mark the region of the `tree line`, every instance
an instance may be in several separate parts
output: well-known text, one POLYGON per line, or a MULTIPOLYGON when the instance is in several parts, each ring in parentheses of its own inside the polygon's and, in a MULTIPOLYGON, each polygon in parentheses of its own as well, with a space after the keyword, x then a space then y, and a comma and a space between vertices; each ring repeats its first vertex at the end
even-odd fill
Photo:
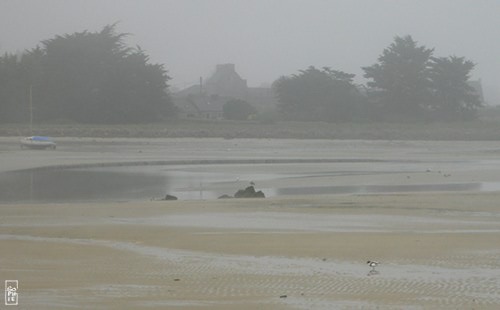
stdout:
MULTIPOLYGON (((77 32, 42 41, 40 45, 19 55, 5 53, 0 59, 0 122, 26 122, 33 114, 36 121, 68 120, 85 123, 124 123, 157 121, 175 117, 176 109, 169 94, 169 75, 162 64, 151 64, 148 55, 139 47, 131 48, 124 43, 127 34, 115 32, 115 25, 109 25, 97 32, 77 32)), ((273 83, 273 88, 279 102, 279 112, 285 119, 315 121, 390 120, 449 120, 474 118, 481 102, 477 93, 469 84, 470 76, 475 64, 461 56, 433 57, 434 50, 419 45, 410 36, 395 37, 394 42, 384 50, 375 64, 362 68, 368 81, 366 86, 354 84, 355 75, 326 67, 319 69, 312 66, 290 76, 282 76, 273 83)), ((241 119, 257 112, 247 103, 236 100, 225 107, 224 113, 228 118, 241 119)))
POLYGON ((116 33, 114 25, 108 25, 98 32, 82 32, 55 37, 41 42, 41 46, 27 51, 21 55, 7 54, 0 58, 0 121, 9 122, 22 122, 28 120, 31 112, 37 121, 67 120, 86 123, 145 122, 159 120, 174 116, 175 110, 169 95, 167 82, 170 78, 162 64, 149 64, 149 57, 140 47, 132 48, 125 45, 123 40, 128 34, 116 33))
POLYGON ((350 121, 358 119, 391 120, 459 120, 475 118, 477 110, 482 104, 478 93, 469 83, 471 72, 475 65, 472 61, 457 56, 441 57, 433 57, 434 50, 419 45, 409 36, 395 37, 394 42, 387 47, 378 58, 378 62, 368 67, 363 67, 364 77, 368 79, 367 85, 355 85, 353 79, 355 75, 331 69, 327 67, 320 69, 310 67, 291 76, 283 76, 273 83, 273 87, 278 97, 280 111, 289 119, 303 120, 350 121))

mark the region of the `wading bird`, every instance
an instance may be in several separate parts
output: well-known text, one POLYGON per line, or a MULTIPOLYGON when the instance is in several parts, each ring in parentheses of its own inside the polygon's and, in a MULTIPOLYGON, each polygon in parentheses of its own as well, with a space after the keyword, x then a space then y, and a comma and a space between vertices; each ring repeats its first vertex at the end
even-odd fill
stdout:
POLYGON ((379 265, 379 262, 373 261, 369 261, 371 260, 367 261, 367 263, 371 268, 372 266, 372 270, 375 270, 375 267, 379 265))

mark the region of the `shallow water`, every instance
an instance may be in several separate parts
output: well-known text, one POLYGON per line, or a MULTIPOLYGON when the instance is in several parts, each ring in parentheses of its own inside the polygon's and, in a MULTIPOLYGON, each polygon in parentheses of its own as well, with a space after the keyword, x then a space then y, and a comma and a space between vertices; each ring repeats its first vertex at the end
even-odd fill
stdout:
MULTIPOLYGON (((500 183, 492 182, 466 182, 411 184, 386 184, 332 185, 327 182, 323 185, 315 184, 311 186, 308 180, 315 178, 337 178, 353 176, 359 178, 361 182, 365 176, 375 176, 379 174, 392 175, 410 172, 408 166, 402 167, 398 165, 380 170, 364 170, 363 163, 358 163, 359 170, 322 171, 312 164, 310 171, 304 168, 276 164, 259 166, 255 168, 251 165, 240 165, 236 168, 229 168, 222 165, 205 169, 202 165, 194 169, 188 166, 133 166, 39 170, 29 170, 0 173, 0 203, 35 202, 120 201, 161 199, 167 194, 175 195, 180 199, 214 199, 224 194, 233 195, 237 190, 248 186, 250 179, 257 182, 256 189, 264 192, 266 197, 290 195, 349 194, 441 191, 493 191, 500 190, 500 183), (277 180, 305 180, 294 186, 259 187, 259 182, 270 184, 277 180)), ((414 173, 419 168, 412 167, 414 173)))

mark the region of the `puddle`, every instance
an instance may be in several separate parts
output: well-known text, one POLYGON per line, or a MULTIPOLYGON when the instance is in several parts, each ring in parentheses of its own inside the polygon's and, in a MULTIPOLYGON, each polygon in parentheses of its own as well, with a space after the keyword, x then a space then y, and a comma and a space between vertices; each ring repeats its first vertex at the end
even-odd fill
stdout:
MULTIPOLYGON (((492 184, 485 187, 483 183, 478 182, 476 183, 462 183, 440 184, 427 184, 405 185, 379 185, 345 186, 303 187, 294 187, 277 189, 277 195, 310 195, 333 194, 350 194, 377 193, 406 192, 418 192, 441 191, 482 191, 486 188, 492 190, 496 187, 492 184)), ((497 190, 500 186, 498 185, 496 186, 497 190)))
POLYGON ((166 191, 164 185, 168 181, 168 177, 157 175, 114 171, 71 170, 27 171, 7 173, 2 174, 0 178, 0 201, 5 202, 55 202, 99 200, 111 198, 120 199, 129 199, 136 196, 145 197, 166 191))
MULTIPOLYGON (((25 202, 65 202, 88 201, 122 201, 159 199, 168 193, 183 199, 210 199, 217 198, 219 193, 215 191, 208 191, 203 188, 212 183, 234 181, 234 176, 228 174, 180 171, 170 171, 152 167, 113 167, 109 168, 67 169, 8 172, 0 174, 0 203, 25 202)), ((232 194, 238 188, 228 191, 232 194)))
MULTIPOLYGON (((31 203, 111 201, 122 201, 159 199, 167 194, 175 195, 180 199, 215 199, 224 194, 232 195, 239 189, 247 186, 250 179, 257 182, 256 189, 264 191, 266 197, 290 195, 351 194, 409 192, 448 191, 500 191, 500 183, 493 182, 453 183, 396 185, 316 186, 283 187, 279 188, 260 188, 257 183, 264 180, 269 181, 288 178, 304 178, 304 184, 310 178, 323 175, 324 173, 305 171, 295 173, 291 170, 281 171, 278 164, 273 164, 270 170, 264 164, 255 169, 250 165, 239 165, 233 170, 223 169, 213 172, 218 168, 210 167, 211 171, 203 171, 203 167, 197 166, 195 170, 187 166, 168 167, 164 166, 133 166, 61 169, 47 170, 29 170, 0 173, 0 203, 31 203), (240 174, 244 173, 244 179, 240 174)), ((335 177, 341 177, 347 175, 355 175, 359 176, 380 174, 380 171, 340 171, 335 177)), ((398 169, 384 173, 402 173, 398 169)), ((330 171, 329 175, 336 174, 330 171)))

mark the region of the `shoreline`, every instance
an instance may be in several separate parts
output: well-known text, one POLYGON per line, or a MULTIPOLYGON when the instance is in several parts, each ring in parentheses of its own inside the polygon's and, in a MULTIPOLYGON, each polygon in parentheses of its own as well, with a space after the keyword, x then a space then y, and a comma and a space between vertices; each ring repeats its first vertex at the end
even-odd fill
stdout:
MULTIPOLYGON (((178 119, 160 123, 130 124, 114 124, 110 125, 96 124, 61 123, 57 124, 35 124, 35 134, 56 137, 118 138, 209 138, 240 139, 290 139, 365 140, 446 141, 499 141, 498 133, 500 129, 496 109, 484 113, 480 119, 470 121, 436 122, 347 122, 338 123, 318 122, 278 121, 268 123, 256 121, 241 121, 189 119, 178 119)), ((31 136, 28 124, 17 123, 0 125, 0 136, 12 137, 31 136)))
POLYGON ((15 137, 0 137, 0 172, 48 167, 68 167, 116 164, 115 165, 142 163, 201 163, 205 162, 262 163, 266 162, 275 163, 293 161, 306 163, 315 161, 329 163, 348 161, 382 162, 387 161, 399 162, 424 161, 445 161, 451 158, 458 161, 476 159, 480 160, 500 158, 500 141, 411 141, 389 140, 308 140, 286 139, 236 139, 208 138, 89 138, 67 137, 57 139, 57 150, 20 150, 19 139, 15 137), (253 150, 263 150, 258 153, 253 150))
MULTIPOLYGON (((100 309, 164 308, 189 310, 208 309, 278 310, 285 309, 399 309, 403 308, 444 309, 498 309, 500 305, 500 249, 497 244, 500 239, 500 191, 476 192, 436 192, 286 196, 257 199, 150 201, 68 203, 0 204, 0 246, 5 249, 0 257, 2 279, 19 279, 20 307, 43 309, 89 308, 100 309), (375 272, 366 264, 367 260, 381 261, 375 272)), ((207 139, 62 139, 56 151, 21 151, 15 138, 0 138, 0 173, 22 169, 45 169, 51 166, 119 164, 134 162, 170 162, 185 163, 174 167, 192 172, 237 171, 245 178, 254 177, 257 172, 289 174, 289 178, 256 180, 260 186, 312 186, 328 184, 423 184, 463 182, 500 182, 500 143, 490 142, 245 140, 207 139), (217 162, 228 159, 234 164, 188 165, 189 162, 217 162), (294 172, 307 177, 293 178, 294 172), (329 161, 314 165, 315 160, 329 161), (276 164, 263 164, 269 159, 276 164), (255 163, 251 165, 240 164, 247 161, 255 163)))

